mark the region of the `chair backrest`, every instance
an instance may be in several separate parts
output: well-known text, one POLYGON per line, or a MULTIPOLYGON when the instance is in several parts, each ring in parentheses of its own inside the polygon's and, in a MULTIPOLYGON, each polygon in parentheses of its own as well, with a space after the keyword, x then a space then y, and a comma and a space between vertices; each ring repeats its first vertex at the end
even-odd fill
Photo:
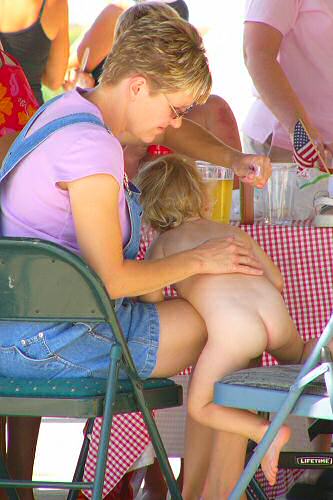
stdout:
POLYGON ((57 244, 44 240, 28 238, 14 238, 0 237, 0 321, 76 321, 105 322, 109 323, 116 340, 121 347, 124 362, 130 376, 135 379, 139 378, 125 339, 114 310, 114 302, 109 296, 102 282, 95 272, 78 256, 57 244))
POLYGON ((112 322, 114 318, 113 305, 100 279, 84 262, 80 257, 53 243, 37 239, 23 238, 0 238, 0 320, 7 320, 71 321, 82 320, 88 320, 92 322, 112 322))

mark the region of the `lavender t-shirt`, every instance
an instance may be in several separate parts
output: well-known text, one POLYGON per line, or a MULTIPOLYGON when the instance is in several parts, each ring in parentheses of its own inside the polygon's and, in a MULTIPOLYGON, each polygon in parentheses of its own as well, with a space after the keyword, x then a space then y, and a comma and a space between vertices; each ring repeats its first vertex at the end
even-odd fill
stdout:
MULTIPOLYGON (((97 174, 108 174, 113 176, 119 184, 119 213, 124 245, 129 240, 130 225, 123 184, 124 171, 123 152, 119 141, 104 128, 91 124, 83 123, 69 126, 56 132, 24 159, 19 164, 3 183, 1 190, 2 222, 3 236, 34 237, 41 238, 55 242, 75 252, 80 253, 75 231, 68 191, 60 189, 57 184, 62 181, 71 181, 97 174)), ((91 113, 102 119, 99 109, 80 95, 79 91, 71 91, 47 108, 33 126, 31 132, 37 129, 53 119, 77 112, 86 112, 91 113)))

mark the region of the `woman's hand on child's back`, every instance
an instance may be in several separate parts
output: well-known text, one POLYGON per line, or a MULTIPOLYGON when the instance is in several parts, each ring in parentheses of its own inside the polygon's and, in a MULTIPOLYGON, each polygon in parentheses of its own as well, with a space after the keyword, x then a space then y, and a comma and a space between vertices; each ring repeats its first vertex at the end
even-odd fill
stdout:
POLYGON ((263 270, 261 265, 255 256, 251 246, 246 242, 230 237, 228 238, 221 238, 208 240, 194 249, 191 250, 200 261, 200 274, 222 274, 239 273, 251 275, 263 275, 263 270))

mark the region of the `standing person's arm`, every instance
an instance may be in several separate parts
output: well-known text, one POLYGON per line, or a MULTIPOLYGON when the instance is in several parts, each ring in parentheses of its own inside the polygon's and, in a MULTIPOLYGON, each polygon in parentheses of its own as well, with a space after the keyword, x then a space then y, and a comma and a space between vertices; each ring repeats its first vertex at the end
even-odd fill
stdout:
POLYGON ((261 267, 251 250, 242 243, 233 239, 217 239, 208 241, 197 247, 165 258, 151 261, 124 260, 122 246, 122 234, 119 217, 119 186, 117 182, 111 175, 98 174, 61 184, 63 189, 68 189, 78 242, 83 256, 92 267, 100 276, 112 298, 139 296, 163 288, 168 284, 180 281, 196 274, 218 274, 238 272, 251 275, 259 275, 263 274, 261 267))
POLYGON ((117 5, 111 4, 106 7, 98 16, 88 31, 86 32, 77 48, 78 67, 80 65, 84 52, 87 47, 90 49, 88 60, 87 59, 86 71, 89 72, 93 71, 98 64, 109 54, 113 45, 115 28, 118 18, 123 13, 124 9, 117 5))
POLYGON ((195 159, 200 159, 215 164, 232 168, 242 182, 245 182, 260 188, 265 185, 271 174, 271 164, 269 158, 263 156, 251 155, 246 155, 228 146, 218 139, 208 131, 193 121, 183 118, 182 123, 180 128, 168 127, 162 137, 156 138, 156 143, 163 144, 180 153, 195 159))
POLYGON ((48 5, 47 6, 42 17, 42 24, 47 34, 52 40, 51 48, 45 70, 42 79, 43 84, 44 84, 51 89, 55 90, 62 86, 68 62, 69 52, 69 35, 68 12, 68 5, 67 0, 55 0, 48 5))
MULTIPOLYGON (((270 25, 260 22, 252 22, 246 21, 244 31, 244 55, 245 63, 255 86, 262 100, 288 132, 292 134, 296 121, 301 117, 311 137, 315 140, 319 138, 319 132, 314 126, 299 98, 290 84, 277 58, 283 38, 282 33, 270 25)), ((304 74, 299 76, 304 79, 304 74)))
POLYGON ((111 4, 104 8, 91 26, 71 47, 70 55, 64 85, 64 90, 71 90, 77 83, 85 88, 93 87, 96 83, 91 73, 106 57, 109 53, 113 45, 115 28, 118 18, 125 9, 117 5, 111 4), (84 71, 80 72, 80 68, 84 54, 86 49, 90 49, 86 65, 84 71))

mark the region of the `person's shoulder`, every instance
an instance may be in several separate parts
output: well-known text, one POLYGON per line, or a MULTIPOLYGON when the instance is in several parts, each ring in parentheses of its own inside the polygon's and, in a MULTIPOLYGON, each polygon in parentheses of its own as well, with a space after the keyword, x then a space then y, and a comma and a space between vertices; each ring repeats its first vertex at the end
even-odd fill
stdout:
POLYGON ((45 9, 51 8, 55 6, 59 7, 60 8, 64 8, 68 7, 68 0, 49 0, 46 2, 45 9))
POLYGON ((238 227, 230 224, 222 224, 219 222, 211 221, 207 221, 207 227, 209 227, 212 232, 221 237, 228 238, 232 238, 244 241, 245 242, 249 242, 253 240, 245 231, 238 227))
POLYGON ((45 13, 52 12, 52 13, 57 11, 59 13, 57 14, 62 13, 67 11, 68 9, 68 0, 49 0, 46 2, 45 9, 45 13))
POLYGON ((121 2, 116 2, 106 6, 102 11, 98 17, 104 21, 109 22, 116 20, 125 10, 125 7, 123 7, 121 2))
POLYGON ((92 144, 96 141, 95 151, 98 144, 103 143, 112 145, 118 149, 122 150, 121 146, 118 140, 104 125, 101 113, 96 106, 82 96, 80 91, 74 90, 64 94, 57 100, 49 106, 41 116, 42 121, 41 125, 53 120, 69 116, 75 117, 76 114, 82 114, 87 115, 82 120, 64 128, 65 133, 71 134, 73 131, 79 135, 78 140, 83 140, 92 144), (90 116, 92 120, 97 119, 97 123, 92 123, 88 121, 90 116), (81 133, 83 129, 86 133, 81 133))
POLYGON ((83 155, 94 155, 98 156, 105 155, 110 155, 118 161, 122 161, 123 157, 123 150, 117 138, 104 126, 101 115, 94 105, 81 97, 77 91, 72 91, 64 94, 61 98, 50 105, 41 116, 38 121, 41 127, 54 120, 70 115, 74 116, 78 113, 85 113, 87 117, 91 116, 100 120, 100 123, 92 123, 88 121, 80 121, 64 127, 60 129, 54 137, 54 140, 60 141, 63 150, 81 150, 83 155))
POLYGON ((90 123, 78 123, 76 129, 73 126, 73 136, 75 133, 75 139, 77 142, 76 147, 80 148, 84 151, 88 151, 97 158, 103 155, 108 158, 112 158, 113 162, 118 163, 119 161, 123 162, 123 149, 117 138, 110 132, 106 129, 97 125, 90 123))
POLYGON ((213 94, 211 95, 210 95, 203 108, 203 111, 209 115, 211 113, 219 112, 219 113, 223 112, 227 113, 231 112, 231 109, 229 105, 225 99, 218 95, 213 94))
POLYGON ((283 9, 281 9, 281 0, 247 0, 245 7, 245 21, 263 22, 279 29, 279 25, 289 24, 294 22, 301 8, 303 0, 289 0, 283 3, 283 9))
POLYGON ((42 19, 43 27, 51 32, 47 34, 53 39, 61 27, 66 27, 68 31, 68 0, 48 0, 46 3, 45 8, 43 12, 42 19))

